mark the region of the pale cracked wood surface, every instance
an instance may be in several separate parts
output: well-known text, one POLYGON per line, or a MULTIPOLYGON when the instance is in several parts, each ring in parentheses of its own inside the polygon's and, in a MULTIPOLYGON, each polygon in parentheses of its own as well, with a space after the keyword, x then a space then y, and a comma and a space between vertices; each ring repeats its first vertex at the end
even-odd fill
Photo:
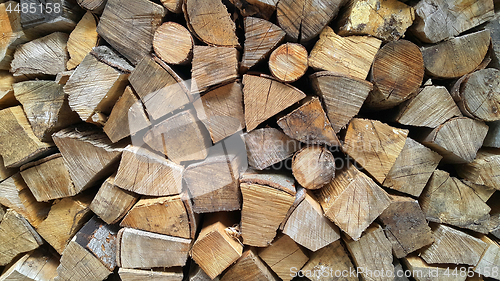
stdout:
POLYGON ((67 63, 67 69, 70 70, 75 68, 82 62, 84 58, 93 48, 97 46, 98 42, 98 35, 96 29, 97 25, 96 20, 91 12, 87 12, 78 23, 75 28, 71 33, 67 42, 67 48, 70 58, 67 63))
POLYGON ((253 249, 247 249, 242 255, 230 269, 222 276, 221 281, 250 281, 254 280, 271 281, 275 281, 276 279, 271 272, 266 266, 253 249))
POLYGON ((300 44, 292 43, 286 43, 276 48, 271 54, 269 58, 269 67, 271 74, 279 80, 283 82, 291 83, 296 81, 302 77, 306 72, 308 68, 308 53, 305 47, 300 44))
POLYGON ((327 148, 319 146, 309 146, 303 148, 294 154, 292 161, 292 172, 295 178, 300 185, 307 189, 312 189, 310 190, 318 189, 329 183, 335 175, 335 160, 333 155, 327 148))
MULTIPOLYGON (((355 269, 355 268, 346 250, 342 244, 340 239, 316 251, 311 254, 309 260, 302 269, 304 273, 311 271, 313 275, 309 280, 316 281, 326 281, 330 278, 322 275, 326 272, 329 274, 333 269, 334 275, 337 270, 341 272, 345 270, 349 272, 355 269)), ((359 277, 347 275, 344 279, 346 281, 358 281, 359 277)))
POLYGON ((30 39, 24 32, 22 28, 19 12, 7 12, 7 8, 11 5, 17 5, 17 2, 11 1, 7 1, 4 3, 0 4, 0 25, 3 32, 3 36, 0 40, 0 69, 5 70, 9 70, 12 59, 17 46, 24 43, 30 39))
POLYGON ((477 155, 475 159, 470 163, 456 166, 457 168, 458 175, 476 184, 485 185, 493 188, 500 191, 500 184, 497 179, 499 177, 500 165, 500 150, 492 148, 484 148, 479 150, 477 155))
POLYGON ((155 31, 153 41, 153 49, 158 56, 167 63, 172 64, 184 64, 189 62, 192 56, 194 41, 189 31, 183 26, 174 22, 165 22, 155 31))
POLYGON ((53 255, 44 249, 40 249, 30 252, 24 255, 4 271, 2 276, 2 280, 52 280, 58 275, 56 270, 59 263, 59 261, 55 255, 53 255))

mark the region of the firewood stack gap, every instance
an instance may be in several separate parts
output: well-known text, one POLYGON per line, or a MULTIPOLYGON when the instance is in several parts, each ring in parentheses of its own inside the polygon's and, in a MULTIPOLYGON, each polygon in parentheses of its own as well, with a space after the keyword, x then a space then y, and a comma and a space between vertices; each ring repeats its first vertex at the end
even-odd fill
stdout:
POLYGON ((491 0, 2 0, 0 3, 0 280, 68 281, 135 280, 199 281, 358 280, 381 281, 402 280, 433 281, 500 280, 500 4, 491 0))

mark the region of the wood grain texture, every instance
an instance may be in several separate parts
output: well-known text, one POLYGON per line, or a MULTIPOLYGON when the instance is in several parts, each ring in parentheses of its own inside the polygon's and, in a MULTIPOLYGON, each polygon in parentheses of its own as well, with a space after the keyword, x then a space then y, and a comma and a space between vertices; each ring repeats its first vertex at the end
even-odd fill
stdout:
POLYGON ((94 126, 88 125, 79 125, 66 128, 54 134, 53 139, 63 157, 66 166, 77 191, 79 192, 90 187, 100 180, 105 178, 113 173, 117 166, 119 158, 126 143, 111 144, 111 142, 103 132, 94 126))
POLYGON ((220 280, 223 281, 249 281, 254 280, 271 281, 275 281, 276 279, 271 272, 266 266, 253 249, 247 249, 242 255, 228 270, 222 277, 220 280))
POLYGON ((488 186, 500 191, 500 185, 497 179, 499 174, 500 160, 500 152, 498 149, 488 148, 480 149, 474 160, 470 164, 457 165, 457 172, 460 177, 464 178, 473 183, 488 186))
POLYGON ((79 5, 83 8, 92 12, 96 14, 102 14, 103 11, 107 2, 107 0, 76 0, 79 5))
POLYGON ((439 154, 424 146, 411 138, 407 138, 404 146, 402 150, 391 169, 388 173, 383 183, 383 186, 418 197, 421 193, 432 174, 436 169, 442 158, 439 154))
POLYGON ((203 46, 194 46, 193 51, 193 57, 191 73, 191 93, 201 93, 213 86, 230 82, 238 78, 238 59, 239 55, 236 48, 203 46))
POLYGON ((440 223, 444 223, 458 227, 470 229, 482 233, 488 233, 488 226, 490 207, 475 193, 473 189, 461 182, 459 179, 452 177, 447 173, 437 169, 433 174, 420 197, 420 204, 426 216, 427 220, 440 223))
POLYGON ((44 250, 38 250, 25 254, 3 272, 0 280, 10 280, 14 281, 21 280, 53 280, 57 275, 56 269, 59 264, 59 260, 53 255, 44 250))
MULTIPOLYGON (((45 36, 54 32, 59 32, 70 33, 75 27, 83 14, 83 10, 79 7, 75 1, 67 0, 57 1, 60 5, 60 10, 56 12, 55 5, 52 6, 52 12, 47 12, 50 10, 45 8, 43 12, 37 10, 33 13, 21 13, 21 23, 26 34, 31 37, 45 36)), ((30 7, 30 5, 34 5, 38 6, 41 2, 45 5, 46 1, 33 0, 23 0, 20 3, 22 9, 23 5, 30 7)), ((54 4, 57 2, 48 2, 54 4)))
POLYGON ((40 160, 21 166, 21 175, 36 199, 39 202, 73 196, 77 194, 74 186, 61 154, 55 154, 40 160))
POLYGON ((326 71, 320 71, 322 72, 317 72, 309 77, 313 88, 317 95, 321 97, 325 105, 325 109, 329 120, 336 134, 337 133, 346 126, 353 117, 358 114, 358 113, 373 87, 373 84, 364 80, 364 78, 359 79, 352 76, 338 74, 334 72, 326 71))
POLYGON ((66 49, 67 47, 68 35, 61 32, 56 32, 41 38, 33 40, 17 48, 12 61, 10 71, 15 76, 30 75, 34 76, 47 75, 55 75, 58 73, 66 70, 66 64, 69 58, 66 49))
POLYGON ((375 121, 371 120, 354 118, 350 123, 346 133, 343 149, 348 154, 373 176, 379 184, 383 183, 404 147, 409 130, 395 128, 379 121, 375 121))
POLYGON ((434 77, 441 78, 457 78, 471 72, 479 66, 486 54, 490 43, 490 32, 486 30, 476 32, 464 35, 427 47, 422 47, 422 52, 426 73, 434 77))
POLYGON ((400 105, 396 116, 395 121, 401 124, 414 126, 434 128, 440 125, 452 117, 461 117, 462 115, 459 109, 447 89, 442 86, 434 86, 430 85, 423 88, 416 95, 400 105))
POLYGON ((316 70, 325 70, 334 72, 341 74, 349 75, 365 80, 368 74, 373 61, 382 41, 374 37, 362 36, 356 36, 342 37, 336 34, 333 29, 327 26, 322 31, 319 38, 311 52, 308 60, 309 66, 316 70))
POLYGON ((392 245, 393 252, 396 258, 402 258, 415 251, 428 245, 432 244, 434 240, 431 229, 427 224, 426 217, 420 207, 417 200, 406 197, 392 195, 390 204, 379 217, 384 229, 386 236, 392 245))
MULTIPOLYGON (((355 269, 350 258, 340 240, 338 240, 312 253, 308 262, 301 269, 305 275, 309 275, 309 279, 313 281, 325 281, 330 280, 330 272, 343 272, 345 269, 348 272, 355 269)), ((358 281, 359 277, 347 275, 347 277, 338 280, 353 281, 358 281)))
POLYGON ((302 77, 306 72, 308 68, 308 53, 304 46, 300 44, 294 43, 286 43, 276 48, 271 54, 268 61, 269 67, 271 74, 279 80, 283 82, 291 83, 296 81, 302 77))
POLYGON ((144 104, 149 117, 156 120, 178 109, 191 102, 192 98, 183 80, 165 63, 161 64, 153 58, 146 56, 139 62, 129 78, 130 83, 144 104))
POLYGON ((8 210, 0 223, 0 265, 4 266, 11 262, 18 254, 25 253, 35 249, 43 244, 43 240, 25 218, 15 211, 13 210, 8 210))
POLYGON ((487 247, 476 266, 474 268, 474 272, 480 274, 484 277, 496 278, 492 268, 500 266, 500 247, 497 242, 491 239, 487 236, 482 235, 479 237, 481 241, 486 243, 487 247))
POLYGON ((257 18, 262 18, 267 20, 271 20, 270 19, 275 11, 278 0, 230 0, 240 11, 241 15, 247 18, 254 16, 257 18))
POLYGON ((372 271, 379 270, 394 272, 394 267, 392 263, 392 246, 388 239, 386 238, 381 226, 375 223, 373 223, 358 241, 353 241, 348 238, 344 240, 356 266, 364 268, 364 272, 361 275, 363 279, 376 281, 377 280, 392 280, 391 277, 378 276, 374 274, 370 274, 368 270, 372 271))
POLYGON ((332 223, 327 217, 325 217, 321 206, 312 195, 306 194, 304 199, 295 209, 288 218, 283 229, 283 233, 287 235, 300 245, 314 252, 332 243, 340 238, 340 231, 337 226, 332 223))
POLYGON ((471 163, 476 157, 476 153, 482 145, 483 141, 486 136, 488 130, 488 126, 482 122, 465 117, 457 117, 449 120, 432 130, 430 133, 422 135, 422 143, 442 155, 444 161, 457 164, 464 163, 471 163))
POLYGON ((343 36, 354 35, 370 35, 385 41, 390 41, 397 40, 405 34, 407 28, 411 26, 415 17, 414 8, 396 0, 355 0, 348 4, 346 10, 341 16, 338 23, 339 29, 339 35, 343 36))
POLYGON ((172 161, 177 164, 188 161, 203 160, 208 156, 208 149, 212 144, 208 130, 198 118, 193 110, 188 110, 177 113, 173 116, 158 123, 145 133, 143 139, 152 149, 165 155, 172 161))
POLYGON ((266 20, 255 17, 245 17, 244 22, 245 36, 244 49, 240 67, 244 71, 246 71, 263 60, 268 57, 271 52, 284 40, 286 33, 278 26, 266 20))
POLYGON ((324 0, 314 0, 310 1, 302 0, 298 1, 288 0, 282 0, 277 2, 277 20, 278 24, 287 34, 293 41, 306 42, 311 40, 321 32, 337 14, 340 8, 345 2, 341 0, 328 1, 324 0))
POLYGON ((190 32, 183 26, 174 22, 165 22, 155 31, 153 41, 153 48, 155 53, 164 61, 169 64, 184 64, 189 62, 192 57, 192 54, 194 42, 190 32))
POLYGON ((459 273, 460 268, 455 266, 447 267, 438 267, 435 265, 430 265, 425 262, 422 258, 416 255, 411 255, 404 258, 403 261, 407 268, 413 272, 412 276, 415 280, 420 281, 458 281, 465 281, 467 278, 467 276, 453 275, 447 273, 452 272, 456 269, 459 273))
POLYGON ((166 272, 160 271, 145 270, 135 269, 127 269, 121 268, 117 271, 119 276, 122 281, 139 281, 147 279, 153 281, 183 281, 183 273, 176 271, 164 271, 166 272))
POLYGON ((374 85, 374 91, 368 96, 367 105, 374 109, 384 109, 391 108, 410 98, 413 94, 417 93, 424 77, 424 64, 422 54, 418 46, 407 40, 400 40, 390 42, 383 46, 377 53, 374 60, 371 71, 371 80, 374 85))
POLYGON ((272 128, 263 128, 255 130, 244 135, 249 165, 259 170, 262 170, 268 167, 292 156, 300 147, 300 142, 290 138, 278 129, 272 128))
POLYGON ((245 110, 245 118, 247 131, 249 132, 257 127, 262 122, 282 111, 288 107, 304 98, 306 94, 294 87, 271 79, 257 76, 245 75, 243 77, 243 87, 245 110))
POLYGON ((4 109, 8 107, 12 107, 18 105, 19 103, 15 98, 13 90, 13 85, 16 81, 16 78, 9 72, 4 70, 0 70, 0 109, 4 109))
POLYGON ((141 195, 158 196, 162 196, 175 195, 180 193, 182 188, 182 177, 183 167, 172 162, 164 157, 158 155, 144 148, 129 145, 124 149, 121 161, 114 182, 115 185, 121 188, 141 195))
POLYGON ((483 143, 483 146, 487 147, 496 148, 500 148, 500 121, 498 121, 494 122, 488 123, 489 128, 488 133, 483 143))
POLYGON ((170 12, 177 13, 182 13, 182 6, 184 2, 184 0, 161 0, 161 2, 165 8, 167 8, 170 12))
POLYGON ((319 146, 309 146, 303 148, 294 154, 292 161, 292 172, 294 177, 301 186, 307 189, 312 189, 310 190, 318 189, 329 183, 335 177, 335 160, 333 155, 327 148, 319 146))
POLYGON ((190 281, 220 281, 220 278, 218 277, 211 279, 195 262, 190 264, 189 274, 188 279, 190 281))
POLYGON ((47 154, 49 150, 53 145, 40 141, 35 135, 21 106, 16 106, 0 110, 0 138, 0 142, 3 144, 0 147, 0 155, 2 155, 5 167, 9 168, 22 166, 22 165, 47 154))
POLYGON ((492 0, 483 1, 479 2, 475 1, 453 1, 431 0, 420 1, 414 8, 416 15, 415 24, 411 29, 412 33, 424 42, 431 43, 435 43, 447 39, 453 38, 461 33, 485 22, 491 19, 494 15, 494 5, 492 0))
POLYGON ((334 179, 316 193, 317 198, 323 209, 326 217, 330 219, 354 240, 359 240, 362 234, 370 225, 390 204, 390 199, 387 193, 381 188, 370 178, 353 165, 349 164, 337 173, 334 179))
POLYGON ((97 26, 96 20, 91 12, 86 12, 82 19, 78 23, 75 28, 70 34, 67 43, 67 48, 70 58, 67 64, 67 69, 70 70, 75 68, 82 62, 85 57, 93 48, 97 46, 98 42, 98 34, 96 30, 97 26))
POLYGON ((63 86, 53 81, 45 81, 38 80, 21 82, 13 84, 15 98, 22 104, 23 108, 34 133, 41 141, 48 142, 52 142, 51 135, 55 132, 80 121, 79 116, 73 112, 69 106, 67 95, 63 92, 63 86))
POLYGON ((26 42, 30 39, 23 31, 21 23, 21 13, 15 11, 7 12, 7 8, 17 5, 17 2, 13 1, 5 1, 5 3, 0 4, 0 25, 4 35, 0 40, 0 69, 5 70, 9 70, 10 66, 16 47, 26 42))
POLYGON ((236 27, 225 5, 220 0, 210 0, 201 2, 194 0, 184 0, 184 5, 183 9, 187 24, 188 27, 195 36, 203 42, 210 46, 233 47, 239 47, 238 37, 236 35, 236 27))
POLYGON ((141 0, 123 3, 119 0, 108 0, 97 27, 98 34, 103 38, 115 49, 119 52, 135 65, 152 50, 152 44, 155 30, 162 24, 162 19, 166 13, 164 8, 160 5, 147 0, 141 0))
POLYGON ((293 179, 287 176, 277 174, 261 173, 259 174, 247 173, 242 176, 240 186, 243 198, 241 228, 243 243, 250 246, 263 247, 269 246, 276 235, 276 231, 285 218, 290 207, 294 204, 295 198, 295 189, 293 179))
POLYGON ((121 189, 114 184, 115 176, 114 174, 104 181, 99 190, 90 204, 90 209, 104 221, 109 224, 114 224, 121 220, 137 201, 139 196, 131 192, 121 189))
POLYGON ((291 268, 301 268, 309 259, 304 250, 289 237, 286 235, 281 235, 275 239, 272 244, 267 247, 260 250, 259 253, 260 258, 283 280, 289 281, 292 279, 291 268))
POLYGON ((180 238, 148 232, 131 228, 122 228, 118 234, 118 246, 117 258, 118 266, 125 268, 147 269, 159 267, 163 267, 184 266, 188 257, 188 252, 191 246, 191 239, 180 238))
POLYGON ((433 231, 435 242, 427 248, 421 252, 421 257, 429 264, 439 263, 440 264, 463 264, 475 266, 479 261, 483 253, 486 249, 488 245, 479 239, 465 233, 444 225, 438 225, 433 231))

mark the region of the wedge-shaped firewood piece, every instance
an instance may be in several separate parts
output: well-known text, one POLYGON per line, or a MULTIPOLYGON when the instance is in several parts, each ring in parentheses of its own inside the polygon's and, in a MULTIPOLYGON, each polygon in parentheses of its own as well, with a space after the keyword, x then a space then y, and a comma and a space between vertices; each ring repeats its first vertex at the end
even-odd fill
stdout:
POLYGON ((152 49, 152 45, 154 33, 161 24, 162 20, 166 13, 165 9, 160 5, 147 0, 141 0, 123 3, 119 0, 108 0, 97 27, 97 33, 107 41, 110 45, 124 56, 135 65, 145 56, 149 54, 152 49))
POLYGON ((275 77, 280 81, 290 83, 294 82, 300 79, 306 72, 308 68, 308 53, 305 47, 300 44, 294 43, 285 43, 274 50, 271 54, 268 61, 269 67, 271 74, 275 77))
POLYGON ((426 216, 427 220, 440 223, 444 223, 472 230, 483 233, 488 233, 488 224, 490 208, 474 191, 473 189, 463 183, 458 179, 450 176, 447 172, 436 170, 433 174, 420 197, 420 204, 426 216))
POLYGON ((340 143, 325 112, 322 107, 320 100, 316 97, 307 97, 301 106, 278 120, 278 124, 288 136, 292 138, 308 144, 324 144, 330 146, 340 146, 340 143))
POLYGON ((129 269, 121 268, 117 271, 119 276, 122 281, 134 281, 143 280, 150 279, 148 280, 167 281, 183 281, 183 272, 180 270, 176 270, 158 271, 135 269, 129 269))
POLYGON ((456 166, 457 171, 459 176, 473 183, 490 187, 500 190, 500 184, 497 180, 500 174, 500 149, 484 148, 479 151, 476 157, 473 162, 467 164, 461 165, 456 166))
POLYGON ((141 130, 150 126, 151 124, 149 119, 145 112, 143 104, 138 98, 130 87, 127 87, 114 106, 103 128, 104 131, 112 142, 117 142, 122 139, 134 134, 141 130))
POLYGON ((37 230, 40 235, 60 254, 61 254, 71 239, 78 231, 91 217, 92 213, 89 207, 92 200, 92 196, 85 194, 83 194, 75 197, 65 198, 55 202, 52 206, 46 219, 38 225, 37 230))
POLYGON ((307 189, 318 189, 329 183, 335 175, 335 159, 331 152, 324 147, 318 146, 309 146, 302 149, 295 154, 292 160, 292 172, 294 177, 301 186, 307 189))
POLYGON ((474 268, 474 272, 481 275, 485 277, 494 278, 498 278, 498 275, 496 273, 495 266, 496 268, 500 267, 500 248, 499 244, 488 237, 489 236, 482 235, 480 237, 481 241, 487 244, 487 247, 476 266, 474 268))
POLYGON ((216 88, 204 94, 201 98, 204 110, 202 113, 197 112, 198 116, 208 129, 212 140, 215 143, 240 131, 245 127, 245 119, 243 109, 243 101, 242 84, 239 82, 235 82, 216 88))
POLYGON ((29 42, 17 48, 12 61, 10 71, 15 76, 30 75, 34 76, 49 75, 55 75, 58 73, 66 70, 66 64, 69 58, 66 49, 68 35, 61 32, 56 32, 44 37, 29 42))
POLYGON ((244 19, 245 33, 245 38, 244 49, 241 64, 241 68, 245 71, 249 69, 267 57, 283 40, 286 34, 283 30, 274 24, 264 19, 253 17, 247 17, 244 19))
POLYGON ((348 154, 374 177, 378 183, 382 184, 393 166, 404 147, 409 131, 393 127, 379 121, 355 118, 350 123, 345 136, 344 151, 348 154))
POLYGON ((437 225, 433 230, 435 242, 430 246, 421 252, 421 257, 429 264, 464 264, 474 266, 478 263, 483 253, 489 245, 477 238, 465 233, 444 225, 437 225))
POLYGON ((127 227, 173 236, 184 238, 192 238, 189 224, 190 216, 180 195, 173 195, 175 196, 170 196, 154 198, 143 198, 137 202, 134 206, 121 221, 120 226, 127 227))
POLYGON ((0 69, 5 70, 9 70, 12 59, 17 46, 26 42, 30 39, 26 35, 23 31, 21 24, 21 11, 14 11, 18 3, 14 1, 7 1, 4 3, 0 4, 0 20, 2 23, 2 31, 4 35, 1 41, 0 46, 0 69), (10 13, 6 10, 10 8, 10 13))
POLYGON ((353 239, 358 241, 363 231, 390 205, 390 199, 386 192, 376 184, 373 180, 363 173, 358 170, 354 165, 350 164, 339 172, 331 182, 318 191, 317 196, 320 203, 325 213, 325 216, 331 220, 353 239))
POLYGON ((47 216, 50 209, 50 203, 38 202, 33 195, 19 173, 18 173, 0 183, 0 204, 12 209, 23 216, 32 226, 37 227, 47 216))
POLYGON ((461 117, 462 115, 459 109, 447 89, 442 86, 431 86, 425 86, 417 95, 405 102, 398 108, 398 112, 395 118, 395 121, 401 124, 414 126, 434 128, 438 126, 453 117, 461 117))
POLYGON ((69 243, 62 254, 60 261, 60 264, 57 268, 58 275, 53 281, 76 281, 81 280, 96 281, 100 281, 105 279, 112 273, 102 262, 83 246, 77 242, 77 237, 75 236, 69 243))
POLYGON ((246 159, 244 144, 242 142, 240 146, 241 151, 236 151, 224 150, 224 146, 227 149, 236 144, 230 138, 227 144, 218 145, 211 147, 209 155, 204 161, 199 162, 189 165, 184 172, 183 177, 193 202, 193 210, 197 213, 206 213, 224 211, 232 211, 241 209, 241 194, 239 190, 239 183, 240 171, 243 170, 246 159))
POLYGON ((130 228, 123 228, 118 232, 117 251, 117 263, 119 267, 126 268, 148 269, 158 267, 164 267, 185 266, 191 245, 191 239, 180 238, 143 231, 130 228))
POLYGON ((367 77, 376 54, 380 47, 382 41, 374 37, 362 36, 356 36, 342 37, 334 33, 333 29, 327 26, 322 31, 319 38, 309 56, 309 66, 317 70, 325 70, 334 72, 338 74, 350 75, 363 80, 367 77))
POLYGON ((193 53, 193 57, 191 73, 192 73, 191 88, 191 93, 202 93, 212 86, 229 82, 235 80, 238 76, 238 52, 236 48, 203 46, 194 46, 193 53))
POLYGON ((140 62, 130 76, 129 80, 133 88, 141 99, 145 106, 148 116, 157 119, 182 107, 192 101, 191 97, 186 86, 182 80, 169 66, 164 63, 160 65, 156 60, 146 55, 140 62))
POLYGON ((24 164, 36 159, 49 153, 50 148, 52 145, 48 143, 42 142, 36 137, 21 106, 16 106, 0 110, 0 143, 3 143, 0 147, 0 155, 2 155, 5 167, 9 168, 22 166, 24 164))
POLYGON ((245 134, 245 140, 247 151, 249 165, 259 170, 262 170, 268 167, 292 156, 300 147, 300 143, 296 140, 290 138, 279 130, 274 128, 261 128, 245 134))
POLYGON ((97 258, 112 272, 116 266, 116 243, 118 228, 117 226, 108 225, 95 216, 84 225, 76 235, 76 242, 89 251, 97 258))
POLYGON ((48 201, 54 199, 73 196, 77 194, 69 173, 65 165, 61 154, 55 154, 35 162, 32 162, 21 167, 21 175, 30 189, 37 201, 48 201))
POLYGON ((61 153, 72 180, 78 193, 90 187, 98 181, 112 174, 116 168, 123 149, 126 143, 112 144, 105 134, 95 126, 84 124, 61 130, 53 135, 53 140, 61 153))
POLYGON ((305 97, 305 94, 296 88, 292 86, 268 78, 248 75, 244 75, 243 79, 244 89, 245 118, 247 131, 250 131, 254 129, 261 123, 299 101, 305 97))
POLYGON ((81 63, 86 55, 97 45, 98 41, 98 35, 96 29, 97 25, 96 20, 91 12, 87 12, 78 23, 74 30, 71 33, 67 42, 67 46, 70 57, 69 61, 67 63, 67 69, 73 69, 81 63))
POLYGON ((423 138, 421 142, 442 155, 445 162, 457 164, 472 162, 476 157, 476 153, 482 145, 488 131, 488 126, 482 122, 465 117, 457 117, 449 120, 434 129, 426 135, 422 135, 423 138))
POLYGON ((474 190, 475 193, 485 202, 487 202, 492 196, 495 193, 496 189, 483 185, 476 184, 471 182, 467 180, 461 180, 462 182, 474 190))
POLYGON ((397 0, 355 0, 348 4, 346 9, 339 21, 339 35, 343 36, 354 35, 370 35, 386 41, 397 40, 405 34, 407 28, 411 26, 415 17, 413 8, 397 0))
POLYGON ((105 0, 76 0, 77 3, 83 8, 96 14, 102 14, 103 11, 105 7, 107 1, 105 0))
POLYGON ((16 83, 13 86, 15 97, 22 105, 34 133, 41 141, 52 142, 51 134, 80 121, 78 115, 73 112, 69 106, 67 98, 63 90, 63 86, 53 81, 28 81, 24 82, 16 83))
POLYGON ((213 279, 223 272, 227 268, 241 257, 243 250, 243 246, 239 240, 229 234, 228 228, 232 226, 235 221, 234 221, 231 213, 219 213, 206 219, 204 223, 201 231, 190 252, 190 254, 193 259, 210 278, 213 279))
POLYGON ((408 137, 402 150, 391 169, 388 173, 383 183, 383 186, 418 197, 426 185, 442 158, 442 156, 414 140, 408 137))
POLYGON ((388 239, 387 239, 381 226, 375 223, 373 223, 358 241, 353 241, 347 237, 344 240, 356 266, 364 269, 360 275, 366 280, 382 281, 383 280, 392 280, 380 275, 373 274, 373 271, 386 272, 392 272, 394 271, 392 252, 392 246, 388 239))
POLYGON ((90 209, 104 221, 109 224, 115 224, 128 212, 137 201, 139 196, 137 194, 121 189, 114 184, 115 178, 115 174, 106 179, 101 186, 90 205, 90 209))
POLYGON ((43 240, 25 218, 13 210, 8 210, 4 216, 0 224, 0 265, 4 266, 11 262, 18 254, 25 253, 35 249, 43 244, 43 240))
POLYGON ((183 9, 187 24, 188 27, 195 36, 203 42, 210 46, 235 47, 239 46, 238 38, 236 35, 236 27, 229 14, 225 5, 220 0, 210 0, 201 2, 194 0, 185 0, 183 9))
POLYGON ((124 149, 123 154, 117 174, 115 178, 114 184, 121 188, 141 195, 158 196, 163 196, 179 194, 182 188, 182 175, 183 167, 174 163, 163 156, 160 156, 146 149, 129 145, 124 149))
POLYGON ((208 149, 212 144, 209 132, 195 114, 194 110, 188 110, 179 113, 157 124, 148 131, 144 136, 144 141, 152 148, 157 151, 166 155, 169 159, 178 164, 182 162, 200 160, 204 160, 208 155, 208 149))
POLYGON ((59 264, 58 258, 47 251, 42 249, 38 249, 34 251, 26 254, 19 259, 4 271, 3 275, 1 276, 2 280, 52 280, 58 275, 56 270, 59 264))
POLYGON ((287 235, 281 235, 274 240, 268 247, 259 251, 259 256, 282 280, 289 281, 293 278, 293 269, 300 269, 309 259, 305 251, 287 235))
POLYGON ((78 113, 82 121, 98 123, 99 120, 98 115, 100 113, 109 114, 118 98, 122 95, 126 85, 129 74, 100 61, 90 52, 78 66, 75 71, 70 77, 63 89, 66 94, 68 94, 69 104, 72 110, 78 113))
POLYGON ((440 78, 457 78, 469 73, 478 67, 483 60, 488 50, 490 43, 490 34, 489 30, 484 30, 464 35, 427 47, 422 48, 422 52, 426 71, 429 75, 440 78))
MULTIPOLYGON (((308 278, 313 281, 326 281, 330 277, 332 277, 331 272, 350 272, 355 269, 346 251, 342 245, 340 240, 338 240, 322 248, 310 255, 310 259, 301 269, 305 276, 310 273, 308 278)), ((353 275, 346 274, 348 275, 343 280, 350 281, 357 281, 360 279, 353 275)))
POLYGON ((494 5, 492 0, 481 1, 481 2, 466 0, 468 1, 460 1, 426 0, 418 3, 415 7, 416 17, 415 24, 411 30, 414 35, 418 37, 421 41, 429 43, 434 43, 457 36, 461 33, 481 24, 493 18, 494 14, 494 5))
POLYGON ((393 195, 389 206, 380 216, 380 221, 382 222, 386 236, 391 243, 394 255, 398 258, 402 258, 418 249, 433 243, 434 241, 431 230, 427 223, 425 214, 422 211, 418 203, 415 199, 393 195))
POLYGON ((406 40, 400 40, 387 43, 381 48, 376 55, 371 70, 371 80, 374 85, 374 90, 368 98, 367 105, 374 109, 386 109, 391 108, 410 98, 412 94, 417 93, 424 77, 424 64, 422 54, 418 46, 406 40))
POLYGON ((238 261, 232 266, 229 269, 223 276, 220 281, 249 281, 254 280, 271 281, 275 281, 276 279, 271 272, 262 261, 253 249, 247 249, 242 255, 238 261))
POLYGON ((334 132, 337 133, 346 126, 353 117, 358 114, 361 107, 368 96, 369 92, 373 89, 373 85, 370 82, 350 76, 342 75, 333 72, 323 71, 311 75, 310 78, 313 88, 317 94, 321 97, 326 107, 326 112, 334 132))
POLYGON ((276 235, 276 231, 285 218, 290 207, 294 204, 296 191, 293 178, 283 175, 277 174, 248 172, 242 175, 240 186, 243 198, 243 202, 241 220, 241 230, 244 244, 259 247, 265 247, 270 244, 276 235))
POLYGON ((192 59, 192 55, 194 42, 190 32, 183 26, 175 22, 165 22, 154 32, 153 47, 156 54, 164 61, 169 64, 186 64, 192 59))
POLYGON ((460 86, 458 91, 452 91, 455 100, 464 114, 472 118, 478 119, 489 122, 500 120, 500 112, 498 104, 500 103, 500 71, 493 68, 489 68, 479 70, 467 76, 460 86))
POLYGON ((287 34, 292 40, 296 41, 305 42, 309 41, 318 35, 339 12, 340 6, 345 3, 341 0, 328 1, 324 0, 314 0, 310 1, 304 0, 297 1, 289 0, 283 0, 277 2, 277 21, 279 25, 287 34))
POLYGON ((324 216, 321 206, 312 195, 306 194, 305 198, 295 209, 287 220, 282 232, 287 235, 297 243, 314 252, 339 239, 340 239, 340 231, 328 218, 324 216))
POLYGON ((454 271, 459 273, 461 268, 455 267, 438 267, 434 265, 430 265, 425 262, 422 258, 415 254, 404 258, 403 260, 406 267, 412 273, 411 275, 415 280, 420 281, 466 281, 468 275, 452 274, 454 271))
POLYGON ((25 32, 30 34, 32 36, 37 34, 42 35, 46 35, 57 31, 64 32, 69 34, 76 26, 84 11, 79 7, 75 1, 67 0, 62 0, 57 2, 59 5, 59 9, 55 9, 57 8, 56 2, 48 2, 53 5, 46 5, 46 2, 42 2, 44 8, 40 8, 41 1, 35 0, 23 0, 20 2, 21 8, 24 6, 32 7, 36 5, 37 9, 33 12, 33 8, 31 12, 21 13, 21 23, 25 32))
POLYGON ((488 133, 483 143, 483 146, 488 147, 496 148, 500 148, 500 121, 496 121, 494 122, 488 123, 489 128, 488 133))

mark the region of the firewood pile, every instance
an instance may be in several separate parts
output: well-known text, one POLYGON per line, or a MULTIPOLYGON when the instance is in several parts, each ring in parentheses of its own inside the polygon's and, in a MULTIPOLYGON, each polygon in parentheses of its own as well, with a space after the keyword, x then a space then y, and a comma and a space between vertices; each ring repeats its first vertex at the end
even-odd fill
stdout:
POLYGON ((0 1, 0 280, 75 281, 125 280, 249 281, 294 280, 405 280, 430 281, 500 280, 500 165, 500 13, 496 16, 494 0, 33 0, 0 1))

